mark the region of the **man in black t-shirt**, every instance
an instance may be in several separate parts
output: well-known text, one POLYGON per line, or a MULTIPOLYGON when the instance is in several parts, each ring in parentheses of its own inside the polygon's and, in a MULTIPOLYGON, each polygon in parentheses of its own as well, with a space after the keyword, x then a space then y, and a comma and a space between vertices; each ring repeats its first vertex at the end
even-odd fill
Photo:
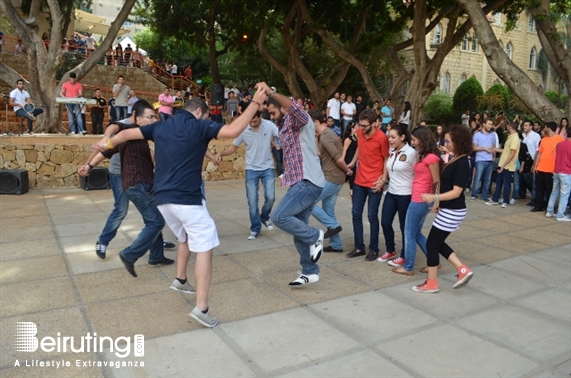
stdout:
POLYGON ((238 106, 238 115, 241 115, 246 108, 247 108, 251 101, 251 96, 248 92, 244 97, 242 101, 241 100, 238 106))

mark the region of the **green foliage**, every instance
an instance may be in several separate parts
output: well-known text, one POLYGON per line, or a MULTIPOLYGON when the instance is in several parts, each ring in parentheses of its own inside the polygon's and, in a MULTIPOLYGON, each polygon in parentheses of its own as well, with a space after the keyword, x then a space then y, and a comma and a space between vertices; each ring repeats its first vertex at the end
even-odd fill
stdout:
POLYGON ((73 69, 81 63, 76 54, 70 52, 66 52, 63 56, 60 64, 57 69, 56 74, 56 80, 60 80, 65 73, 73 69))
POLYGON ((544 94, 549 100, 551 102, 555 105, 558 105, 559 103, 559 95, 557 92, 553 91, 546 91, 544 94))
POLYGON ((452 99, 450 95, 446 93, 440 92, 433 92, 429 97, 425 105, 425 114, 427 119, 435 122, 439 124, 445 124, 452 117, 453 113, 452 99))
POLYGON ((503 102, 502 106, 504 109, 507 105, 509 101, 510 96, 510 92, 508 88, 505 86, 501 84, 494 84, 486 91, 485 95, 490 96, 499 96, 503 98, 503 102))
POLYGON ((472 76, 459 86, 454 95, 453 100, 453 104, 452 106, 454 114, 458 116, 464 113, 468 110, 475 111, 478 107, 477 97, 484 94, 482 87, 476 78, 472 76))

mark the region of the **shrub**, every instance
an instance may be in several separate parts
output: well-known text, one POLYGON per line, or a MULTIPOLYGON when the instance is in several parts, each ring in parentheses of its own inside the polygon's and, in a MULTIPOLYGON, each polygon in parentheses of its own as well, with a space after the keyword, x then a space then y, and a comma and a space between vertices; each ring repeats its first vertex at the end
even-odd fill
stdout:
POLYGON ((427 119, 435 121, 438 123, 446 123, 450 118, 453 115, 452 110, 452 99, 450 95, 446 93, 440 92, 433 92, 429 97, 425 105, 425 111, 427 119))
POLYGON ((503 100, 503 104, 501 105, 501 109, 498 109, 498 111, 505 111, 508 106, 508 105, 510 98, 510 93, 509 89, 505 86, 501 84, 495 84, 488 89, 485 94, 487 96, 499 96, 504 99, 503 100))
POLYGON ((560 99, 558 93, 554 91, 547 91, 543 94, 549 99, 549 101, 553 103, 554 105, 559 106, 560 99))
POLYGON ((453 106, 452 106, 454 115, 460 117, 460 115, 466 112, 466 110, 476 111, 478 107, 477 98, 484 94, 482 87, 475 77, 473 76, 467 80, 459 86, 454 95, 453 100, 453 106))

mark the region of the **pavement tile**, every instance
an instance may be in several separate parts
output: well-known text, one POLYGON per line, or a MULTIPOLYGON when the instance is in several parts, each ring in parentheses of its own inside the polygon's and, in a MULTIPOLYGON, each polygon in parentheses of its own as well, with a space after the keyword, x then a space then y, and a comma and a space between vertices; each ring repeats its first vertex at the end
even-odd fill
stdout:
MULTIPOLYGON (((211 284, 214 284, 242 279, 250 278, 253 275, 247 270, 233 261, 227 256, 220 256, 214 255, 212 264, 213 268, 211 284)), ((192 253, 187 268, 187 274, 190 280, 191 285, 195 286, 194 275, 195 260, 196 254, 192 253)), ((176 276, 176 261, 175 264, 160 267, 161 272, 172 281, 176 276)), ((165 255, 176 260, 176 254, 173 252, 165 252, 165 255), (168 256, 173 253, 173 256, 168 256)))
MULTIPOLYGON (((92 234, 74 235, 62 237, 60 239, 63 248, 66 253, 85 252, 94 252, 95 248, 95 244, 99 237, 102 227, 91 229, 92 234)), ((111 248, 123 248, 131 245, 132 241, 128 239, 121 233, 118 233, 110 244, 111 248)))
POLYGON ((488 266, 480 266, 473 269, 475 275, 473 280, 470 281, 469 286, 471 288, 494 296, 506 300, 547 288, 547 286, 532 280, 526 279, 516 275, 488 266))
MULTIPOLYGON (((236 238, 242 238, 247 237, 250 233, 250 225, 243 222, 239 223, 230 221, 222 221, 220 222, 216 222, 216 226, 218 233, 219 237, 232 236, 236 236, 236 238)), ((270 232, 262 226, 262 230, 261 231, 264 235, 270 232)))
POLYGON ((48 210, 51 216, 56 216, 66 214, 73 214, 78 212, 78 209, 81 209, 81 212, 90 212, 88 213, 100 211, 98 205, 90 201, 89 202, 75 203, 71 203, 59 205, 48 205, 48 210))
MULTIPOLYGON (((25 367, 27 366, 14 367, 2 371, 2 378, 22 378, 29 377, 33 378, 42 377, 72 378, 83 377, 95 378, 104 376, 99 367, 93 366, 83 366, 84 362, 87 364, 96 360, 95 354, 91 353, 72 353, 45 358, 45 361, 59 361, 63 360, 69 362, 70 366, 57 368, 55 367, 25 367)), ((19 362, 23 363, 24 359, 19 362)))
POLYGON ((491 263, 490 266, 495 267, 514 273, 518 275, 522 275, 543 283, 550 284, 563 280, 569 280, 571 277, 571 269, 566 265, 557 264, 557 261, 553 261, 542 259, 536 259, 529 255, 523 255, 515 258, 491 263))
POLYGON ((2 220, 0 223, 3 226, 7 218, 15 217, 30 216, 44 216, 49 214, 48 210, 43 204, 34 206, 29 204, 27 205, 29 206, 23 205, 16 207, 11 207, 3 208, 5 207, 0 208, 2 215, 2 220))
POLYGON ((530 228, 527 226, 503 221, 499 221, 496 217, 496 219, 483 219, 471 221, 468 223, 472 226, 475 226, 481 228, 497 233, 502 233, 516 231, 530 228))
POLYGON ((536 252, 532 254, 533 258, 538 259, 545 259, 549 261, 552 261, 558 264, 564 264, 571 265, 571 245, 568 246, 552 248, 536 252), (568 250, 565 253, 565 248, 568 250))
POLYGON ((0 286, 0 316, 11 316, 49 310, 64 307, 75 306, 77 302, 75 297, 74 292, 70 278, 66 277, 59 277, 50 279, 38 280, 8 284, 4 284, 0 286))
MULTIPOLYGON (((264 236, 264 230, 262 233, 256 240, 249 240, 247 239, 249 232, 239 237, 224 238, 220 240, 220 245, 216 247, 216 251, 221 254, 231 254, 241 252, 246 252, 264 250, 278 248, 282 246, 282 244, 264 236)), ((276 232, 274 231, 265 231, 268 232, 276 232)))
POLYGON ((134 278, 127 273, 125 269, 105 271, 94 273, 84 274, 76 276, 76 283, 82 298, 82 301, 86 303, 93 303, 137 296, 155 293, 171 291, 169 288, 170 283, 158 269, 146 269, 143 274, 139 268, 138 270, 139 278, 134 278))
MULTIPOLYGON (((545 244, 526 239, 516 236, 512 233, 513 234, 503 234, 486 237, 481 239, 480 242, 481 244, 489 246, 493 248, 500 248, 506 250, 515 252, 520 254, 524 253, 528 253, 534 251, 539 250, 545 247, 545 244)), ((528 231, 522 231, 525 232, 530 232, 528 231)))
MULTIPOLYGON (((106 259, 101 259, 95 254, 94 249, 88 252, 78 252, 66 254, 72 270, 74 274, 78 275, 79 274, 89 273, 119 269, 124 270, 125 268, 118 255, 122 248, 109 248, 106 252, 106 259)), ((136 266, 142 265, 147 262, 143 259, 141 259, 136 262, 136 266)))
POLYGON ((541 360, 551 359, 569 351, 571 347, 571 340, 569 336, 571 330, 568 322, 555 322, 540 315, 530 312, 524 312, 517 308, 510 305, 505 305, 458 320, 458 324, 478 334, 484 335, 489 338, 494 340, 503 345, 526 354, 533 358, 541 360), (490 319, 494 319, 493 323, 490 319))
POLYGON ((267 283, 251 277, 251 279, 243 279, 218 283, 211 286, 209 296, 209 306, 212 310, 213 316, 217 317, 221 322, 227 322, 266 314, 292 308, 300 305, 285 293, 281 292, 267 283))
POLYGON ((41 279, 65 276, 68 274, 66 263, 62 255, 55 256, 39 257, 32 259, 22 259, 7 261, 3 262, 0 266, 0 284, 3 284, 29 281, 31 276, 36 280, 41 279), (41 269, 36 268, 41 267, 41 269))
POLYGON ((377 349, 416 372, 418 376, 435 377, 474 377, 475 375, 483 377, 502 376, 517 376, 522 375, 536 367, 536 363, 517 354, 451 325, 442 325, 407 336, 379 345, 377 349), (423 353, 412 353, 413 349, 423 353))
MULTIPOLYGON (((81 212, 66 214, 55 214, 51 216, 52 220, 56 226, 80 224, 81 223, 86 223, 86 221, 106 221, 109 214, 102 211, 97 211, 85 212, 81 212)), ((60 236, 64 236, 61 233, 60 236)))
POLYGON ((460 242, 452 243, 451 246, 462 260, 466 257, 479 263, 487 263, 497 261, 516 256, 515 252, 500 248, 497 246, 489 246, 478 241, 472 241, 470 242, 460 242))
POLYGON ((101 220, 93 221, 91 220, 87 222, 67 224, 56 224, 55 228, 57 232, 60 237, 76 236, 96 233, 101 231, 105 225, 106 219, 99 219, 101 220))
POLYGON ((562 222, 559 222, 555 220, 551 219, 552 222, 549 225, 541 227, 536 228, 535 231, 539 232, 543 231, 549 233, 554 233, 569 237, 571 234, 571 224, 562 222))
POLYGON ((567 360, 555 366, 555 374, 560 377, 569 375, 571 371, 571 359, 567 359, 567 360))
MULTIPOLYGON (((503 222, 509 222, 518 225, 523 226, 527 226, 524 228, 536 228, 551 223, 550 220, 545 218, 544 213, 538 213, 537 216, 533 213, 526 213, 525 211, 522 213, 509 215, 496 218, 496 220, 503 222)), ((523 210, 531 209, 527 207, 523 210)))
POLYGON ((403 333, 407 333, 438 321, 437 319, 421 311, 406 305, 378 291, 374 291, 350 296, 316 304, 310 306, 322 317, 336 324, 350 334, 367 345, 374 345, 383 340, 393 338, 403 333))
POLYGON ((569 234, 565 236, 556 233, 544 232, 538 232, 520 231, 510 233, 509 235, 521 238, 527 241, 527 240, 537 242, 545 245, 552 246, 557 246, 567 244, 571 242, 571 237, 569 234))
POLYGON ((86 313, 98 333, 113 337, 124 336, 132 336, 136 334, 143 334, 146 339, 169 335, 203 327, 187 315, 194 308, 183 298, 183 294, 178 293, 173 290, 163 292, 146 295, 90 304, 86 305, 86 313))
POLYGON ((284 247, 280 248, 235 254, 229 255, 229 258, 236 262, 245 268, 251 271, 256 275, 265 275, 280 271, 287 271, 293 274, 297 270, 299 270, 299 254, 290 248, 284 247))
MULTIPOLYGON (((52 359, 52 357, 64 354, 63 349, 58 353, 57 350, 53 352, 45 352, 40 348, 36 351, 32 353, 28 352, 16 352, 13 343, 15 340, 16 322, 32 322, 36 324, 37 328, 37 338, 40 339, 47 336, 56 337, 58 332, 63 336, 73 336, 75 340, 74 344, 78 349, 80 344, 79 338, 86 335, 88 331, 88 327, 82 314, 78 307, 72 307, 61 309, 44 311, 32 314, 24 314, 0 319, 0 334, 2 334, 3 341, 0 345, 0 366, 3 367, 9 365, 13 367, 16 359, 20 360, 21 364, 23 360, 40 359, 52 359), (10 342, 6 339, 9 338, 10 342)), ((29 370, 33 372, 33 368, 29 367, 24 369, 17 368, 16 371, 24 372, 29 370)), ((4 370, 0 375, 4 376, 4 370)), ((81 355, 77 353, 77 358, 81 355)))
POLYGON ((44 239, 55 238, 55 234, 54 231, 50 225, 46 225, 46 226, 28 227, 24 230, 10 229, 0 228, 0 243, 20 242, 33 240, 38 239, 44 239))
MULTIPOLYGON (((202 329, 191 332, 187 332, 154 339, 145 339, 144 367, 130 367, 111 370, 112 377, 252 377, 256 376, 250 369, 212 330, 202 329)), ((113 354, 107 353, 108 359, 112 359, 113 354)))
POLYGON ((40 239, 27 241, 4 243, 0 243, 0 261, 7 261, 26 258, 48 256, 61 254, 60 248, 55 238, 50 238, 46 239, 40 239))
POLYGON ((571 323, 571 294, 567 291, 552 289, 533 295, 527 296, 514 302, 518 305, 556 317, 571 323))
MULTIPOLYGON (((478 241, 482 238, 487 237, 495 233, 495 232, 485 229, 478 227, 472 226, 472 223, 468 221, 462 223, 462 225, 459 230, 455 231, 451 234, 447 240, 452 241, 450 242, 473 240, 478 241)), ((428 232, 424 234, 427 238, 428 232)), ((427 223, 425 221, 425 226, 427 223)))
POLYGON ((267 275, 263 278, 279 289, 285 292, 292 298, 300 303, 307 304, 315 303, 372 290, 371 287, 358 282, 347 276, 334 271, 326 267, 322 267, 319 276, 321 281, 302 287, 293 289, 288 287, 289 282, 290 282, 299 276, 295 271, 283 271, 267 275))
MULTIPOLYGON (((349 277, 370 287, 376 289, 382 288, 396 284, 406 282, 411 282, 419 277, 399 275, 391 272, 392 267, 385 263, 374 261, 368 262, 361 258, 348 259, 343 255, 340 261, 330 266, 335 271, 345 276, 349 277)), ((417 266, 416 273, 418 273, 418 267, 424 266, 422 262, 417 262, 417 266)))
POLYGON ((21 229, 19 230, 13 230, 14 232, 20 232, 25 233, 29 227, 39 227, 43 226, 50 225, 49 215, 37 215, 33 214, 35 215, 21 216, 5 217, 3 216, 0 225, 2 229, 12 230, 12 229, 21 229))
POLYGON ((382 357, 370 350, 361 351, 315 364, 309 367, 297 370, 288 374, 280 375, 280 377, 368 377, 374 378, 381 377, 411 377, 407 373, 382 357))
POLYGON ((350 350, 360 345, 359 344, 306 310, 300 308, 296 308, 259 317, 223 324, 219 326, 238 346, 251 360, 269 375, 278 375, 280 371, 340 352, 350 350))

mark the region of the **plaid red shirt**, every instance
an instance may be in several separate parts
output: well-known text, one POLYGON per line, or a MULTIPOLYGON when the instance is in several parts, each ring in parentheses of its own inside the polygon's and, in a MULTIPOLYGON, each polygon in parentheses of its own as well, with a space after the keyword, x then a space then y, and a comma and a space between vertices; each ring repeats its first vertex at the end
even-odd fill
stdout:
POLYGON ((279 133, 283 151, 285 171, 282 181, 282 186, 292 186, 304 179, 302 150, 300 138, 300 129, 309 122, 309 116, 302 106, 297 103, 295 99, 291 98, 292 106, 288 109, 281 123, 279 133))

